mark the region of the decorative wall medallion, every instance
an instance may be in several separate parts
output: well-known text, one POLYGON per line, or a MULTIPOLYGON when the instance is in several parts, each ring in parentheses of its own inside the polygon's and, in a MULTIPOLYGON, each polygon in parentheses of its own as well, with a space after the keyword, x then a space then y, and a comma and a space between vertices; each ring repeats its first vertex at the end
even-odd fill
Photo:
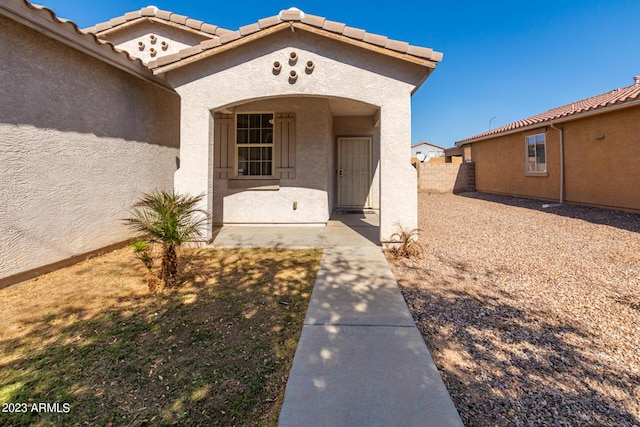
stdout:
MULTIPOLYGON (((289 66, 293 67, 289 71, 288 76, 288 80, 290 84, 294 84, 298 80, 299 76, 299 72, 294 68, 297 64, 300 59, 296 51, 290 51, 287 57, 289 66)), ((281 61, 274 61, 273 63, 272 72, 274 75, 278 75, 281 73, 283 66, 281 61)), ((310 60, 305 63, 305 72, 307 75, 312 74, 315 68, 315 63, 310 60)))

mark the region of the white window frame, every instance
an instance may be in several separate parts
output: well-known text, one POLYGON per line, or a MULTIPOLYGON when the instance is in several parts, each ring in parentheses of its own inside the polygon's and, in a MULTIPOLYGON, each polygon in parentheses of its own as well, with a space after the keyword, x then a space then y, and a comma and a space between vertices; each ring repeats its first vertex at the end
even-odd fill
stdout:
POLYGON ((547 155, 546 132, 540 132, 535 134, 525 135, 525 175, 541 175, 546 176, 548 175, 547 168, 547 155), (539 142, 537 137, 542 137, 542 143, 544 147, 544 166, 543 170, 539 170, 539 165, 542 165, 542 163, 538 163, 538 151, 537 153, 539 142), (530 140, 533 140, 534 154, 532 159, 529 155, 530 140), (533 170, 530 170, 530 163, 533 159, 533 170))
POLYGON ((234 114, 234 177, 240 179, 272 179, 275 175, 275 119, 275 112, 271 111, 242 111, 234 114), (238 115, 264 115, 270 113, 272 122, 272 139, 271 143, 246 143, 238 144, 238 115), (253 148, 271 148, 271 175, 239 175, 239 148, 253 148))

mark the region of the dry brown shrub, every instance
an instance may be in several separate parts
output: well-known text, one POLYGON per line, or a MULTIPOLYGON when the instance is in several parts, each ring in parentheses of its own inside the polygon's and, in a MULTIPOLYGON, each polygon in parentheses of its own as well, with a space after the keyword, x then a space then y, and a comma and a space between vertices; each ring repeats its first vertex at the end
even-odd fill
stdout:
POLYGON ((424 249, 418 240, 420 230, 416 228, 416 229, 407 230, 398 224, 399 230, 391 235, 386 251, 389 256, 394 259, 406 258, 409 259, 418 259, 423 257, 424 253, 424 249))

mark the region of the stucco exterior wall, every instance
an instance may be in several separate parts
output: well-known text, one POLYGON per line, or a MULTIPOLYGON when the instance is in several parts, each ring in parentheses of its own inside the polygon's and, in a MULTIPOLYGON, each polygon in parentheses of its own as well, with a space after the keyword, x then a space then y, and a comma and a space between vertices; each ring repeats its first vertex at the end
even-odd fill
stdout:
POLYGON ((118 48, 126 51, 132 56, 140 59, 145 63, 152 61, 164 56, 176 53, 183 49, 199 44, 201 42, 210 38, 194 31, 190 32, 176 28, 173 28, 166 24, 162 24, 150 21, 146 21, 138 24, 114 31, 101 38, 105 38, 118 48), (142 46, 138 43, 142 42, 142 46))
POLYGON ((487 192, 506 194, 550 200, 558 200, 560 193, 559 133, 559 132, 549 127, 544 127, 533 130, 494 138, 489 140, 473 143, 471 149, 471 158, 476 164, 476 191, 487 192), (546 143, 547 174, 534 176, 526 174, 526 136, 539 133, 545 133, 546 143))
MULTIPOLYGON (((640 107, 633 107, 557 124, 558 128, 564 128, 565 189, 564 202, 640 211, 640 170, 637 163, 640 158, 640 107)), ((558 201, 560 197, 560 161, 559 132, 548 126, 535 131, 513 134, 473 143, 472 148, 472 158, 476 164, 476 190, 558 201), (539 132, 546 132, 548 176, 525 176, 525 135, 539 132)))
POLYGON ((565 198, 567 202, 586 204, 640 211, 640 106, 633 107, 569 122, 557 126, 564 128, 565 162, 565 198))
POLYGON ((120 221, 141 193, 155 188, 172 189, 177 156, 179 152, 179 100, 177 95, 118 70, 0 16, 0 92, 3 100, 0 104, 0 231, 0 279, 130 239, 133 235, 120 221))
MULTIPOLYGON (((380 201, 381 237, 384 242, 396 229, 396 222, 411 229, 417 225, 416 171, 409 163, 411 118, 410 101, 411 92, 424 73, 424 69, 368 51, 301 31, 292 32, 287 30, 253 42, 241 48, 228 51, 167 73, 166 77, 182 98, 181 157, 183 167, 176 173, 176 189, 208 195, 203 207, 213 208, 213 187, 211 183, 212 139, 210 133, 211 111, 265 98, 302 96, 347 98, 380 107, 380 201), (290 51, 296 51, 300 60, 291 66, 288 61, 290 51), (295 83, 290 82, 288 76, 291 69, 297 70, 299 76, 295 83), (280 74, 273 73, 273 64, 276 60, 284 65, 280 74), (314 62, 315 68, 309 75, 305 71, 305 63, 310 60, 314 62)), ((297 118, 296 127, 303 121, 297 118)), ((326 175, 317 178, 326 181, 326 175)), ((281 215, 277 211, 268 215, 281 215)))
POLYGON ((275 112, 294 113, 296 117, 296 172, 295 179, 281 179, 279 191, 245 190, 229 189, 227 179, 214 179, 214 223, 323 223, 328 220, 331 210, 329 183, 331 146, 333 142, 331 130, 332 118, 327 100, 322 98, 309 98, 295 97, 257 101, 238 106, 235 112, 275 112))

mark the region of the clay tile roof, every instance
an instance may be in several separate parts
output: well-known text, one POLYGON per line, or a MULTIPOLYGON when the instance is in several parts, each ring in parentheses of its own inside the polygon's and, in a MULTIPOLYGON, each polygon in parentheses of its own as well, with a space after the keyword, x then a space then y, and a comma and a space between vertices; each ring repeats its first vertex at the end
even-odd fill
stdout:
MULTIPOLYGON (((442 60, 443 54, 428 48, 409 45, 407 42, 389 39, 385 36, 369 33, 364 30, 347 26, 343 23, 328 20, 323 17, 307 14, 296 8, 281 11, 278 15, 261 19, 256 23, 246 25, 235 31, 226 30, 216 31, 216 35, 220 36, 220 43, 212 44, 205 41, 200 44, 202 52, 216 49, 249 36, 259 35, 259 33, 276 26, 286 23, 293 27, 320 30, 340 36, 348 40, 354 40, 376 48, 381 48, 393 53, 406 60, 413 58, 434 67, 436 63, 442 60)), ((165 61, 155 61, 147 64, 152 70, 169 64, 165 61)), ((158 74, 181 65, 176 64, 159 71, 158 74)), ((179 54, 181 59, 173 62, 178 62, 190 55, 179 54)), ((161 13, 157 11, 156 16, 161 13)))
POLYGON ((635 83, 629 86, 613 90, 609 92, 592 97, 549 110, 543 113, 526 118, 456 142, 456 145, 488 137, 496 136, 501 134, 536 125, 541 125, 561 119, 570 118, 575 115, 588 112, 594 112, 636 101, 640 101, 640 77, 635 77, 635 83))
POLYGON ((117 29, 122 25, 136 21, 141 21, 147 19, 154 19, 158 21, 180 26, 187 30, 195 30, 210 36, 221 36, 231 31, 214 25, 207 24, 201 21, 177 14, 170 11, 161 10, 154 6, 149 6, 137 11, 128 12, 122 16, 110 19, 109 21, 97 24, 91 27, 83 29, 84 32, 95 33, 100 36, 104 33, 117 29))
POLYGON ((132 57, 126 52, 116 48, 113 44, 100 39, 94 34, 84 32, 72 21, 60 18, 49 8, 31 3, 29 0, 3 0, 0 9, 0 14, 8 14, 9 17, 18 16, 22 19, 20 22, 50 37, 101 60, 111 65, 142 78, 158 83, 167 88, 167 83, 152 74, 141 60, 132 57))

